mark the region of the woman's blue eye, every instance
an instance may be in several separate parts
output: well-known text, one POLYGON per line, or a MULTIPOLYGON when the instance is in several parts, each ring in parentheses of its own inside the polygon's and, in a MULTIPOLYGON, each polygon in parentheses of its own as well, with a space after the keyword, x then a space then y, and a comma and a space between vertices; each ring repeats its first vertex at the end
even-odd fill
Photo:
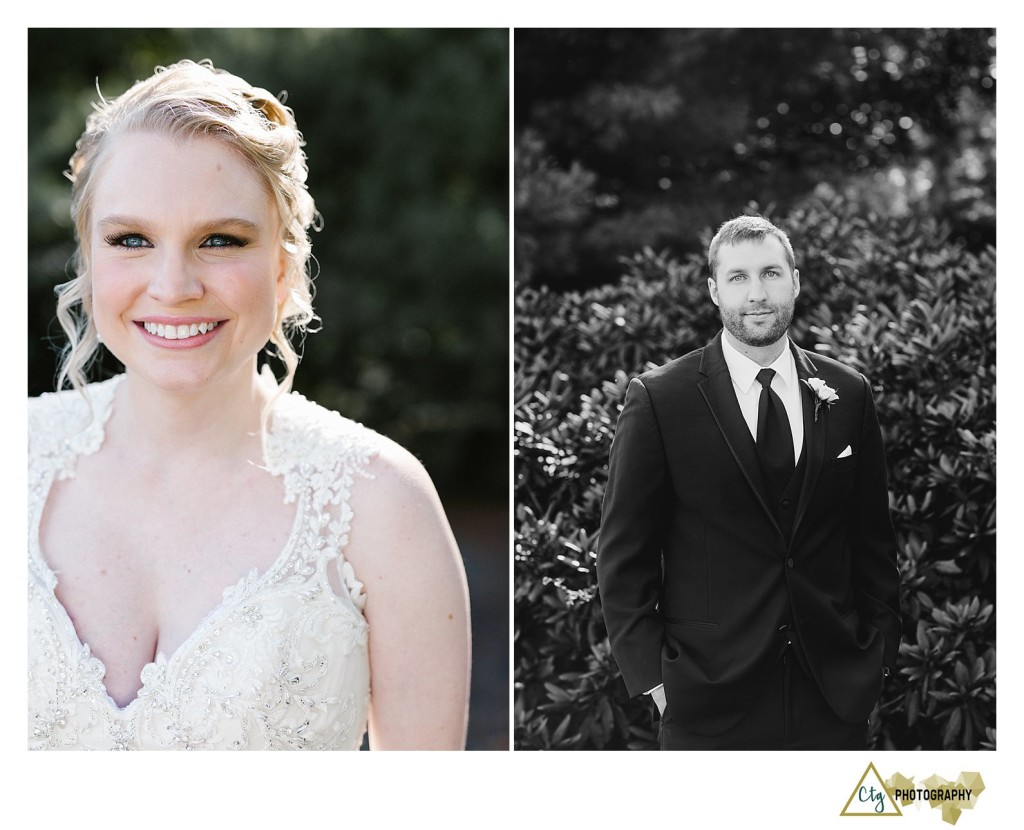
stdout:
POLYGON ((149 247, 148 239, 138 234, 121 234, 119 235, 113 235, 106 237, 105 241, 111 246, 127 248, 138 248, 149 247))
POLYGON ((224 247, 242 247, 246 244, 245 241, 233 236, 222 234, 214 234, 209 237, 202 243, 201 247, 219 248, 224 247))

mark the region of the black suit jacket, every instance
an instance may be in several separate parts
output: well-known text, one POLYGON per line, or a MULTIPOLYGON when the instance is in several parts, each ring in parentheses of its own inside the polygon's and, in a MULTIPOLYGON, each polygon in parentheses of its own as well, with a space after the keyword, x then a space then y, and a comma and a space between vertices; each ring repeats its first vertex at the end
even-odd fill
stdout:
POLYGON ((725 362, 720 334, 707 346, 631 380, 612 446, 597 562, 601 600, 613 652, 630 694, 639 695, 664 682, 668 706, 675 720, 697 734, 718 734, 736 723, 765 684, 780 652, 780 625, 793 625, 800 657, 836 714, 850 723, 866 719, 880 694, 884 667, 894 665, 900 635, 896 541, 888 509, 887 474, 880 432, 869 386, 863 376, 832 359, 792 347, 800 380, 818 376, 838 392, 838 401, 814 414, 814 395, 802 382, 805 471, 796 503, 774 502, 763 475, 756 445, 743 418, 725 362), (778 520, 782 510, 794 511, 785 523, 778 520), (838 457, 848 445, 853 454, 838 457))

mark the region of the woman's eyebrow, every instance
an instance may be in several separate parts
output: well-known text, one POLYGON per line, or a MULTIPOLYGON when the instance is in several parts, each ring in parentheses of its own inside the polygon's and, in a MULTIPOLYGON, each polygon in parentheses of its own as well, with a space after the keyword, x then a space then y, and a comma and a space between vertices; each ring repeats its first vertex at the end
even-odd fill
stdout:
MULTIPOLYGON (((225 217, 204 221, 195 227, 195 231, 199 233, 209 233, 226 227, 256 233, 260 230, 260 225, 248 219, 241 217, 225 217)), ((151 227, 147 220, 125 215, 110 215, 97 220, 97 226, 130 227, 144 229, 151 227)))
POLYGON ((138 218, 125 215, 110 215, 97 220, 97 226, 136 227, 142 229, 149 226, 146 221, 138 218))
POLYGON ((206 221, 195 227, 198 233, 208 233, 223 229, 228 227, 233 229, 251 233, 258 233, 261 227, 258 223, 242 217, 226 217, 217 219, 206 221))

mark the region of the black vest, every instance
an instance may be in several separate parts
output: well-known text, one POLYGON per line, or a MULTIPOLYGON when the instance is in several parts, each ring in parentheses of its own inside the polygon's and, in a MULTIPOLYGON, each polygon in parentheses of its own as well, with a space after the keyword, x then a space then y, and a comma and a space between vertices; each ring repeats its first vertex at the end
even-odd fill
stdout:
POLYGON ((764 480, 768 487, 768 504, 772 509, 775 517, 787 540, 791 537, 796 514, 796 509, 805 474, 807 453, 805 436, 804 443, 800 453, 800 457, 792 475, 784 487, 775 480, 762 455, 758 450, 758 456, 764 480))
MULTIPOLYGON (((790 479, 783 488, 775 479, 759 451, 758 455, 764 479, 768 485, 769 505, 773 509, 775 517, 787 540, 791 539, 795 519, 798 500, 805 476, 807 451, 805 430, 804 441, 798 462, 790 479)), ((783 627, 779 629, 780 659, 787 643, 791 646, 799 663, 807 676, 811 676, 803 650, 799 641, 798 632, 792 624, 792 615, 788 614, 783 627)))

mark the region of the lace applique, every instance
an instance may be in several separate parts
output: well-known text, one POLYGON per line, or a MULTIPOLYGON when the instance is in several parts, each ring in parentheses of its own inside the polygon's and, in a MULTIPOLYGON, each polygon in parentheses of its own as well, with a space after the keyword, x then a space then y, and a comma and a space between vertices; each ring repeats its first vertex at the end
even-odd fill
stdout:
POLYGON ((29 401, 29 414, 28 427, 30 459, 36 457, 41 463, 30 465, 30 473, 34 468, 44 474, 51 465, 59 479, 71 477, 77 458, 95 453, 103 442, 105 425, 111 411, 114 391, 122 376, 118 376, 101 384, 95 384, 87 388, 96 392, 84 399, 78 392, 47 393, 29 401))
POLYGON ((89 387, 92 412, 78 393, 51 394, 29 402, 29 690, 28 735, 30 748, 143 749, 359 749, 365 730, 369 699, 368 627, 364 618, 365 590, 344 554, 352 518, 350 499, 356 481, 370 478, 367 468, 382 439, 375 433, 292 393, 275 402, 265 445, 267 470, 282 479, 285 499, 298 505, 291 537, 275 563, 263 573, 254 570, 224 591, 222 601, 172 655, 159 654, 141 672, 142 689, 123 710, 109 697, 103 684, 105 667, 78 638, 71 620, 55 596, 56 579, 38 548, 38 524, 52 481, 73 476, 77 457, 99 450, 119 378, 89 387), (336 562, 341 591, 336 593, 328 577, 328 567, 336 562))

